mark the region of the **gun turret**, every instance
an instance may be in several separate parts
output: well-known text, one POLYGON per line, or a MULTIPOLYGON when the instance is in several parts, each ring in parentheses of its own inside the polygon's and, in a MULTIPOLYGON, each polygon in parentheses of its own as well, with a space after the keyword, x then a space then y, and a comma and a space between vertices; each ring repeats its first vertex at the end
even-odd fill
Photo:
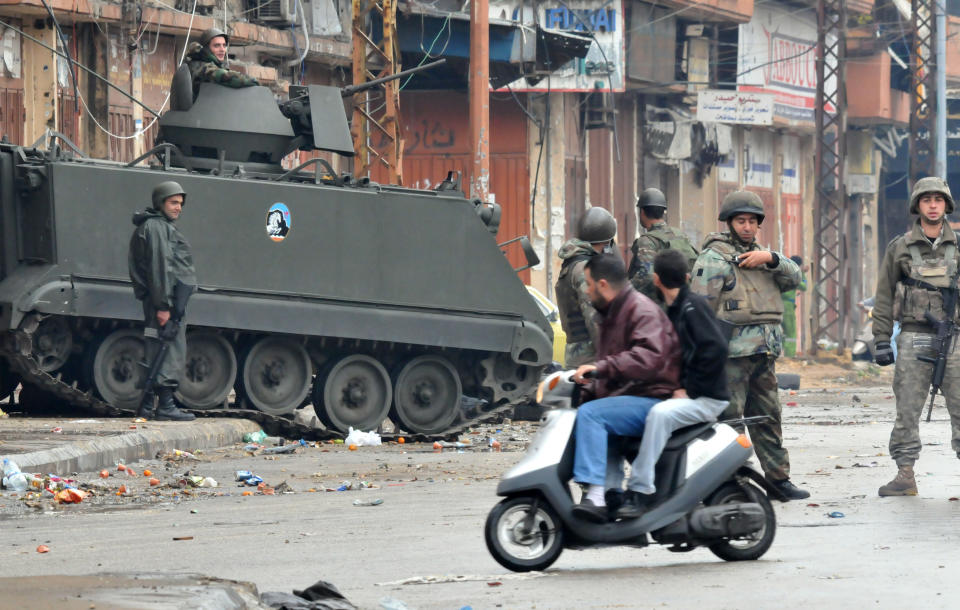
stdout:
MULTIPOLYGON (((277 103, 270 89, 258 86, 239 89, 232 89, 211 83, 201 83, 196 101, 190 102, 188 96, 181 96, 184 102, 160 117, 160 134, 155 144, 171 143, 181 151, 186 160, 174 155, 170 164, 187 166, 202 171, 214 171, 221 174, 238 172, 241 165, 245 173, 275 174, 284 172, 280 160, 294 150, 323 150, 350 157, 355 154, 343 101, 347 97, 434 67, 446 61, 442 59, 361 84, 343 88, 317 85, 290 86, 290 100, 277 103)), ((186 89, 188 81, 173 89, 186 89)))

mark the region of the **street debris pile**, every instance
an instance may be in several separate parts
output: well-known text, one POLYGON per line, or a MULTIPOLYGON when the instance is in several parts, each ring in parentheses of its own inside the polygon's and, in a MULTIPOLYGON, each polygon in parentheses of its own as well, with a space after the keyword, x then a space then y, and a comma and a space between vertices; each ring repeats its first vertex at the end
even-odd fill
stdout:
POLYGON ((356 610, 356 606, 348 601, 334 584, 320 580, 304 590, 294 590, 292 594, 283 592, 265 592, 261 594, 261 602, 270 608, 286 610, 356 610))
MULTIPOLYGON (((48 474, 22 472, 12 459, 4 459, 2 488, 18 501, 13 505, 0 504, 0 511, 21 513, 29 509, 40 512, 58 511, 77 504, 105 509, 122 505, 171 503, 220 497, 276 496, 281 494, 331 492, 365 492, 417 482, 434 483, 489 479, 500 475, 473 472, 430 462, 426 468, 414 458, 419 454, 498 453, 524 451, 538 423, 504 421, 500 423, 479 425, 452 440, 412 442, 399 435, 386 440, 375 431, 351 430, 347 438, 322 441, 290 440, 269 436, 262 430, 246 434, 241 444, 209 451, 178 449, 158 454, 152 459, 129 464, 119 460, 112 466, 92 473, 48 474), (243 469, 226 473, 215 465, 219 460, 233 458, 259 459, 270 462, 298 455, 305 457, 315 454, 323 462, 326 453, 356 454, 366 467, 332 472, 314 472, 308 479, 276 464, 259 470, 254 462, 237 464, 243 469), (390 465, 381 452, 399 453, 411 461, 401 470, 390 465), (369 461, 359 455, 365 451, 371 451, 369 461)), ((375 507, 384 504, 384 498, 369 496, 352 500, 355 507, 375 507)))

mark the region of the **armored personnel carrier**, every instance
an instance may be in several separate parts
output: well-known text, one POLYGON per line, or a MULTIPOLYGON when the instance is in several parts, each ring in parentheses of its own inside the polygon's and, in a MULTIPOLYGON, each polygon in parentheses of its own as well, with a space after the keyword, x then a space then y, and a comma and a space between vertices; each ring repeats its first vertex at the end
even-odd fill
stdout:
POLYGON ((132 214, 147 204, 155 184, 176 179, 189 194, 178 226, 191 242, 201 287, 190 303, 187 366, 177 397, 192 413, 252 417, 277 431, 301 435, 290 415, 310 402, 329 430, 372 429, 389 416, 400 430, 425 436, 444 436, 526 400, 551 356, 551 328, 496 242, 500 208, 464 196, 454 175, 430 191, 383 185, 338 174, 319 157, 291 170, 281 168, 281 158, 297 149, 353 154, 342 96, 352 92, 324 86, 291 87, 290 101, 278 103, 268 88, 231 89, 204 82, 194 98, 188 72, 183 67, 174 78, 171 109, 160 118, 160 135, 153 150, 129 165, 87 158, 60 135, 45 150, 0 143, 0 399, 22 381, 24 394, 38 401, 45 397, 105 415, 135 410, 143 378, 142 311, 129 282, 126 261, 132 214))

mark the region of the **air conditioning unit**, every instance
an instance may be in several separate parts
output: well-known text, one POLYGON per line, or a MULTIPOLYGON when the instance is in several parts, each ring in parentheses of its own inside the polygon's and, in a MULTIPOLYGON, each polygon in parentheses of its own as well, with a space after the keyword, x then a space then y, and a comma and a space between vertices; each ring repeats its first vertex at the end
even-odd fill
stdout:
MULTIPOLYGON (((267 24, 276 27, 287 26, 298 24, 301 12, 297 8, 297 3, 305 0, 247 0, 247 9, 250 14, 249 18, 251 22, 267 24)), ((306 13, 306 8, 302 8, 303 12, 306 13)))

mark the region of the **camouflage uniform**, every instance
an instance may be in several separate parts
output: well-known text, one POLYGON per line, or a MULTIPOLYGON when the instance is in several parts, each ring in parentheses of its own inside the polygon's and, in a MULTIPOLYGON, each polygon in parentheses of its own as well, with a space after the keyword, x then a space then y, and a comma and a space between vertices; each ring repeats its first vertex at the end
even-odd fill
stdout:
POLYGON ((209 49, 198 42, 193 42, 189 44, 187 57, 192 79, 194 92, 198 91, 199 83, 204 82, 210 82, 233 88, 241 88, 259 85, 257 79, 227 68, 217 59, 209 49))
POLYGON ((598 334, 598 323, 595 310, 588 297, 584 268, 588 259, 596 253, 590 243, 577 239, 571 239, 562 246, 557 255, 564 261, 555 288, 562 326, 567 336, 565 355, 565 367, 574 367, 593 362, 595 357, 594 345, 598 334))
POLYGON ((634 287, 643 294, 652 299, 658 299, 658 293, 653 283, 652 272, 654 259, 659 252, 668 249, 676 249, 688 257, 688 271, 692 269, 699 253, 686 236, 678 230, 669 226, 663 220, 654 224, 635 240, 631 248, 633 255, 628 271, 628 275, 634 287))
POLYGON ((720 419, 767 415, 773 418, 773 422, 750 425, 750 433, 759 461, 768 478, 774 481, 789 480, 789 455, 782 443, 781 414, 775 370, 775 361, 782 349, 783 335, 778 317, 782 317, 782 302, 779 295, 798 286, 801 279, 800 267, 781 253, 774 253, 779 259, 776 267, 771 268, 764 266, 752 271, 741 270, 733 261, 734 256, 760 248, 755 242, 747 245, 725 232, 708 234, 692 274, 691 290, 704 296, 714 309, 718 319, 730 322, 732 308, 723 296, 736 288, 737 282, 744 286, 744 273, 751 273, 762 282, 770 281, 765 287, 778 293, 775 300, 779 305, 779 312, 774 309, 761 314, 744 314, 756 316, 760 323, 733 322, 726 369, 731 397, 730 404, 720 419))
MULTIPOLYGON (((896 398, 896 418, 889 442, 890 455, 898 466, 912 466, 919 457, 921 448, 919 421, 929 392, 933 371, 933 364, 916 360, 919 355, 935 357, 932 341, 935 337, 932 329, 922 315, 928 310, 937 318, 943 318, 942 297, 938 291, 910 285, 915 279, 926 283, 950 281, 960 261, 956 235, 947 223, 943 222, 941 235, 932 243, 925 238, 919 219, 910 231, 892 240, 887 247, 880 271, 873 315, 873 331, 876 342, 890 342, 894 320, 901 321, 903 330, 897 340, 898 351, 893 387, 896 398), (921 260, 914 260, 912 247, 921 260)), ((955 337, 948 359, 942 388, 951 422, 952 448, 960 458, 960 358, 955 337)))

